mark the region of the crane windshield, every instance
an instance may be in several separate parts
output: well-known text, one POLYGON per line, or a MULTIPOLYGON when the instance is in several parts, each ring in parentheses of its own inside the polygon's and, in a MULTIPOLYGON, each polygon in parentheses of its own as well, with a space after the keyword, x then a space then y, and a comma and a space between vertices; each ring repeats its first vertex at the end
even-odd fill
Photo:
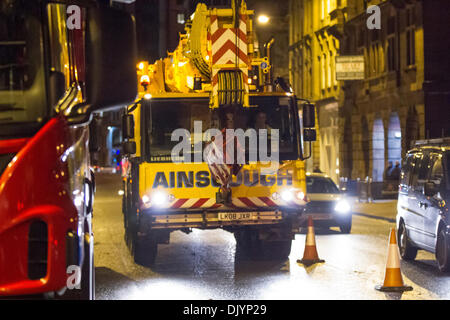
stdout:
POLYGON ((227 129, 234 129, 237 135, 239 129, 246 134, 245 139, 245 152, 246 160, 256 159, 260 161, 260 139, 267 139, 268 157, 273 151, 278 152, 280 160, 292 160, 298 158, 298 138, 299 134, 296 123, 295 113, 290 97, 266 96, 259 96, 250 98, 251 107, 245 108, 238 106, 225 106, 217 110, 209 109, 209 99, 154 99, 142 108, 145 121, 146 133, 143 139, 143 149, 149 162, 170 162, 172 150, 178 145, 183 138, 190 143, 189 153, 180 156, 187 162, 203 159, 202 157, 195 157, 195 153, 202 152, 204 146, 211 138, 207 133, 208 129, 222 130, 227 129), (250 140, 249 129, 257 133, 253 145, 250 140), (270 148, 274 145, 272 135, 277 139, 276 147, 270 148), (195 145, 201 143, 201 147, 196 148, 195 145), (180 133, 173 136, 175 131, 180 133), (264 131, 263 136, 258 135, 264 131))

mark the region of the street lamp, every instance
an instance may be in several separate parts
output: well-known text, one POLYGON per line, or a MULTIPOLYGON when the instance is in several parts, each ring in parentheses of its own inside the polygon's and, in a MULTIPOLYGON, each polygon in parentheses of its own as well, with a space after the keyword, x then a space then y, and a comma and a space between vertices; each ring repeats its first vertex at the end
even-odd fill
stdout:
POLYGON ((263 15, 259 15, 258 18, 258 22, 261 24, 267 24, 269 22, 270 18, 266 15, 262 14, 263 15))

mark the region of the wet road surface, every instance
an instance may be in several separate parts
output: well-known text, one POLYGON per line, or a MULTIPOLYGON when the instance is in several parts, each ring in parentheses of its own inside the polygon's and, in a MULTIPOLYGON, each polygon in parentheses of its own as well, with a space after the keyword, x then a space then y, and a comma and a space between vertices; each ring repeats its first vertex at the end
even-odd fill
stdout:
POLYGON ((232 234, 222 230, 195 230, 188 235, 178 231, 171 234, 170 245, 159 245, 157 260, 154 267, 150 269, 135 264, 124 242, 123 217, 121 211, 121 197, 118 193, 121 188, 121 181, 118 175, 97 175, 97 191, 94 206, 95 261, 96 269, 96 299, 276 299, 450 299, 450 275, 442 274, 438 270, 432 254, 420 250, 415 262, 401 262, 404 282, 415 289, 402 295, 382 293, 374 290, 374 286, 383 282, 385 267, 389 229, 395 225, 389 221, 354 215, 352 233, 348 235, 340 233, 337 228, 326 230, 316 229, 316 240, 319 256, 327 262, 306 268, 295 261, 303 256, 305 234, 297 234, 293 244, 289 260, 285 264, 266 262, 240 262, 235 260, 235 240, 232 234))

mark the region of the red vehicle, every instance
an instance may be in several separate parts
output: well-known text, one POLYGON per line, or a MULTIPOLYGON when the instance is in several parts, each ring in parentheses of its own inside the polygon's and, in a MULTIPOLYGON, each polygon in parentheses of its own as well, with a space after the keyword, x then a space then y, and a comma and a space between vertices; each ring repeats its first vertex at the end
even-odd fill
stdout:
POLYGON ((50 296, 70 291, 81 298, 94 299, 94 287, 92 211, 95 183, 89 164, 89 124, 92 111, 126 105, 136 98, 135 57, 135 28, 133 18, 125 12, 100 6, 94 1, 0 0, 0 296, 10 296, 43 294, 50 296), (66 290, 73 275, 81 275, 81 288, 77 290, 66 290))

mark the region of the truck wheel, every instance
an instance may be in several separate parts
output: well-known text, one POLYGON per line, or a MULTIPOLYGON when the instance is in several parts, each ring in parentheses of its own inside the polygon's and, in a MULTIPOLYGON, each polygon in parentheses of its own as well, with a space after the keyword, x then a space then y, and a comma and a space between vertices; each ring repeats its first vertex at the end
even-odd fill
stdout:
POLYGON ((408 237, 406 228, 403 221, 401 221, 399 226, 398 233, 398 244, 401 258, 404 260, 413 260, 415 259, 417 255, 418 249, 414 247, 408 237))
POLYGON ((135 263, 136 263, 145 267, 152 267, 155 262, 157 254, 157 242, 154 236, 151 233, 145 237, 141 238, 135 235, 133 243, 133 254, 135 263))
POLYGON ((253 260, 256 258, 258 245, 258 230, 239 230, 234 233, 236 241, 236 255, 245 260, 253 260))
POLYGON ((352 216, 350 216, 348 220, 342 223, 339 227, 342 233, 346 234, 350 234, 352 226, 352 216))
POLYGON ((133 236, 136 231, 137 226, 136 225, 136 209, 133 207, 131 194, 128 194, 128 195, 125 200, 124 226, 124 237, 126 244, 132 254, 133 250, 133 240, 134 236, 133 236))
POLYGON ((260 241, 261 251, 261 258, 264 260, 287 260, 290 254, 292 242, 292 240, 284 240, 282 241, 260 241))
POLYGON ((441 228, 438 234, 436 246, 436 258, 440 272, 449 272, 450 270, 450 239, 446 236, 445 229, 441 228))
POLYGON ((258 230, 243 230, 235 232, 236 244, 236 253, 241 255, 242 257, 257 261, 262 260, 268 261, 273 260, 286 260, 289 256, 291 250, 292 240, 288 240, 268 241, 259 239, 258 230))
POLYGON ((85 242, 85 259, 82 270, 81 288, 80 297, 83 300, 95 300, 95 275, 94 256, 93 251, 90 247, 90 244, 85 242))
POLYGON ((81 268, 81 276, 80 289, 75 288, 71 290, 66 290, 64 295, 63 295, 62 299, 67 300, 95 300, 95 271, 94 262, 93 247, 91 248, 90 244, 85 241, 84 246, 84 259, 83 264, 81 268))

